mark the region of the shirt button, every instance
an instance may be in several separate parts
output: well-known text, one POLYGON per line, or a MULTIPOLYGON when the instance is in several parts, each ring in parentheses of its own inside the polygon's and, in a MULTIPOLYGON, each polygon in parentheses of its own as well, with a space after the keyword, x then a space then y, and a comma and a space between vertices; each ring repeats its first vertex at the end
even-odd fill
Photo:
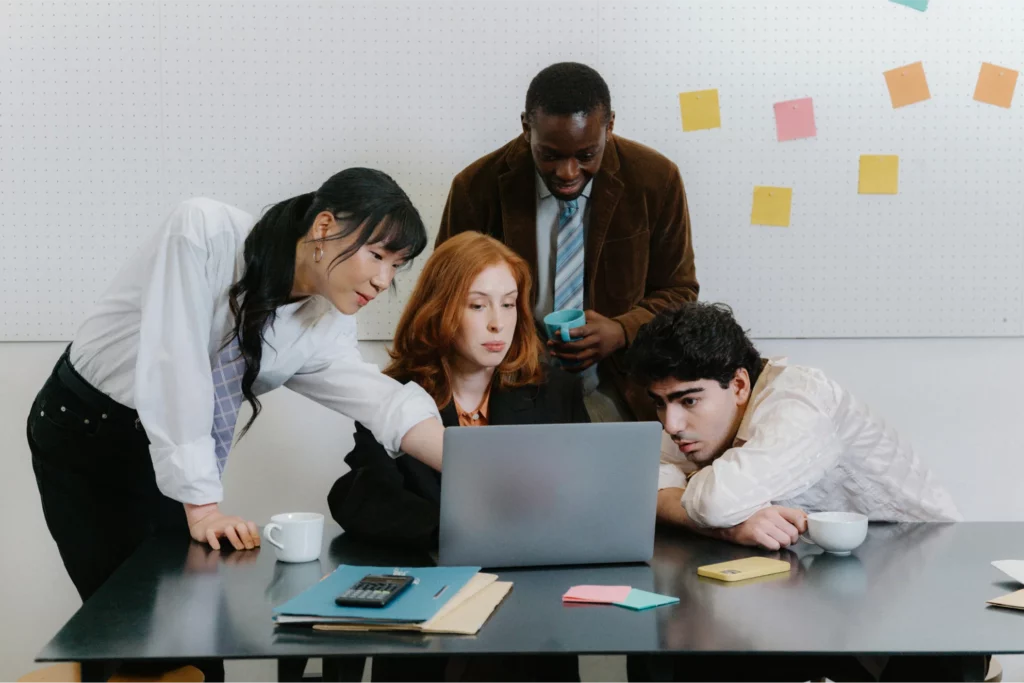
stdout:
POLYGON ((102 413, 101 418, 105 420, 108 417, 107 414, 103 414, 102 413))
POLYGON ((90 420, 86 419, 84 420, 84 424, 88 425, 90 420))
POLYGON ((60 412, 66 412, 66 408, 65 406, 61 406, 60 410, 62 411, 60 412))

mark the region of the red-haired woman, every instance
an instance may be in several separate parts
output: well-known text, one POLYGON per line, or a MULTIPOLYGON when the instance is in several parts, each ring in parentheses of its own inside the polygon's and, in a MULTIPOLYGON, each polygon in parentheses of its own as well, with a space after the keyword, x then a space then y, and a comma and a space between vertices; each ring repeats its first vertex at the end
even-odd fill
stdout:
MULTIPOLYGON (((435 399, 445 427, 588 422, 579 378, 540 364, 540 347, 531 310, 531 278, 527 263, 495 238, 468 231, 445 242, 429 258, 399 322, 390 354, 392 361, 384 373, 402 382, 416 382, 435 399)), ((335 483, 328 497, 331 513, 348 534, 378 543, 428 550, 436 548, 439 519, 441 474, 412 457, 391 458, 368 430, 357 424, 354 448, 345 459, 352 469, 335 483)), ((448 678, 490 678, 498 666, 516 680, 578 680, 575 657, 505 657, 477 661, 453 660, 447 671, 448 678)), ((442 680, 447 659, 414 658, 416 662, 374 657, 374 680, 408 680, 414 668, 416 680, 442 680)))

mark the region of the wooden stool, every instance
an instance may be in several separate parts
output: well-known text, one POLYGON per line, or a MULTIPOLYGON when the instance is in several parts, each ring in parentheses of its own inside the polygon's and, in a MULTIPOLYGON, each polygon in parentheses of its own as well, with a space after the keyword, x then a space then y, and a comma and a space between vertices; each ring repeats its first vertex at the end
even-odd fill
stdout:
MULTIPOLYGON (((137 676, 137 675, 117 673, 108 680, 114 682, 138 681, 143 682, 194 683, 203 683, 205 677, 199 669, 191 665, 187 665, 156 675, 137 676)), ((67 662, 50 665, 33 671, 17 679, 18 681, 48 683, 73 682, 77 683, 81 681, 81 665, 76 662, 67 662)))
POLYGON ((1002 681, 1003 669, 999 661, 994 657, 992 657, 990 662, 988 671, 984 681, 987 683, 998 683, 1002 681))

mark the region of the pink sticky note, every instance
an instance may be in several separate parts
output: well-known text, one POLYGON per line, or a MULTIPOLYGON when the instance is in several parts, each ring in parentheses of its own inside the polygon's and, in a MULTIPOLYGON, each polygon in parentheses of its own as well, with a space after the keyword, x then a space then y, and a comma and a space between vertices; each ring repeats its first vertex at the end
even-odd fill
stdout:
POLYGON ((816 136, 816 130, 812 99, 808 97, 800 99, 781 102, 774 104, 778 141, 785 141, 816 136))
POLYGON ((632 589, 628 586, 581 585, 570 588, 563 597, 563 601, 572 602, 605 603, 609 604, 625 601, 632 589))

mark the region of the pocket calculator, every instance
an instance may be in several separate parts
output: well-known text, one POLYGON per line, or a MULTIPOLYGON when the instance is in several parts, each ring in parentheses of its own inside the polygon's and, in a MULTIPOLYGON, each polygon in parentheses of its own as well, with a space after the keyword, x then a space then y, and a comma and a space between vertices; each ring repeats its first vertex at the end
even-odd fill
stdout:
POLYGON ((384 607, 411 584, 415 581, 412 576, 390 575, 367 575, 336 598, 335 602, 340 606, 355 607, 384 607))

